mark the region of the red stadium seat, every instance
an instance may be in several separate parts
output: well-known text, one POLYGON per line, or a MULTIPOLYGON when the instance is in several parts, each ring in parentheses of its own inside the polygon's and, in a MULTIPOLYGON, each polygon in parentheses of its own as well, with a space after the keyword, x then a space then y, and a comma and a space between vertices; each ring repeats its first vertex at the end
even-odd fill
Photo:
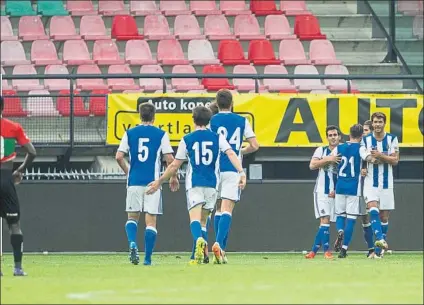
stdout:
POLYGON ((260 29, 260 27, 257 18, 253 15, 239 15, 235 17, 234 24, 234 32, 237 38, 241 40, 265 39, 265 35, 261 34, 260 29))
MULTIPOLYGON (((300 91, 304 91, 317 90, 327 89, 327 87, 323 85, 322 84, 320 79, 294 79, 294 84, 298 87, 300 91)), ((294 74, 300 74, 304 75, 308 74, 313 75, 319 75, 319 74, 317 70, 314 66, 310 65, 300 65, 295 67, 294 74)))
POLYGON ((322 35, 318 19, 313 15, 299 15, 294 18, 296 19, 295 20, 294 33, 298 36, 300 40, 326 39, 326 35, 322 35))
POLYGON ((80 33, 84 40, 106 40, 112 38, 107 33, 107 31, 103 20, 101 16, 97 15, 93 16, 84 16, 81 18, 80 25, 80 33))
MULTIPOLYGON (((139 79, 140 87, 146 91, 150 91, 148 92, 159 90, 163 90, 163 83, 162 79, 158 78, 141 78, 139 79)), ((140 69, 140 74, 164 74, 164 72, 161 66, 157 65, 142 65, 140 69)))
MULTIPOLYGON (((237 90, 240 91, 247 92, 256 90, 255 89, 255 80, 253 79, 244 79, 246 78, 241 79, 233 78, 233 83, 237 90)), ((248 65, 235 65, 233 69, 233 74, 257 74, 257 72, 254 66, 248 65)), ((259 90, 263 90, 264 88, 265 87, 260 84, 260 80, 259 82, 259 90)))
POLYGON ((15 34, 14 36, 12 25, 9 19, 9 17, 5 16, 1 16, 0 18, 1 22, 0 29, 1 30, 0 39, 1 41, 12 40, 18 40, 18 38, 15 34))
POLYGON ((292 39, 296 39, 297 37, 298 36, 292 34, 290 26, 286 16, 282 15, 268 15, 265 19, 265 34, 267 38, 273 40, 292 39))
POLYGON ((220 7, 221 11, 223 11, 225 15, 229 16, 244 15, 250 15, 251 11, 250 10, 246 8, 246 4, 244 0, 221 0, 220 3, 220 7))
POLYGON ((53 42, 49 40, 37 40, 32 43, 31 52, 31 62, 37 66, 43 65, 58 64, 62 64, 62 60, 58 60, 58 53, 53 42))
POLYGON ((45 29, 40 17, 41 16, 24 16, 20 17, 18 28, 19 38, 23 40, 24 41, 31 41, 36 40, 49 39, 49 38, 45 33, 45 29))
MULTIPOLYGON (((10 86, 8 80, 2 78, 1 86, 1 90, 11 90, 14 88, 11 85, 10 86)), ((2 66, 1 68, 1 75, 5 75, 5 72, 2 66)))
POLYGON ((297 65, 310 64, 311 62, 306 57, 304 49, 302 44, 299 40, 295 39, 296 40, 281 40, 279 48, 279 58, 283 64, 288 66, 291 65, 297 65))
POLYGON ((68 0, 66 6, 67 9, 71 14, 73 16, 96 15, 98 14, 98 13, 94 8, 93 4, 91 0, 77 0, 79 1, 72 0, 68 0))
MULTIPOLYGON (((281 78, 279 79, 263 79, 263 83, 265 88, 269 91, 271 92, 290 93, 296 93, 297 91, 296 87, 291 83, 289 79, 285 79, 281 78)), ((264 71, 264 75, 269 74, 288 74, 288 73, 285 67, 281 65, 266 65, 264 71)))
POLYGON ((276 59, 272 45, 271 41, 265 40, 253 40, 249 42, 248 59, 256 65, 265 65, 280 64, 280 60, 276 59))
MULTIPOLYGON (((104 90, 108 89, 108 86, 104 84, 104 80, 100 78, 98 79, 77 79, 76 83, 77 85, 77 89, 84 90, 104 90)), ((101 74, 101 72, 98 66, 96 65, 80 65, 77 70, 77 74, 101 74)))
POLYGON ((96 63, 100 65, 125 64, 125 62, 120 56, 117 46, 114 41, 110 40, 98 40, 94 42, 93 51, 93 58, 96 63))
POLYGON ((162 15, 149 15, 145 17, 144 22, 144 34, 145 38, 150 40, 173 39, 174 37, 170 31, 169 25, 166 17, 162 15))
POLYGON ((147 41, 143 40, 129 40, 126 44, 125 53, 125 57, 126 63, 133 65, 146 65, 157 64, 157 60, 153 59, 151 51, 147 41))
POLYGON ((163 65, 180 65, 189 64, 189 61, 185 59, 184 53, 182 49, 181 45, 177 40, 173 39, 163 40, 159 41, 157 51, 157 60, 163 65))
POLYGON ((8 66, 31 64, 31 61, 27 60, 26 57, 24 49, 22 43, 19 41, 2 41, 0 47, 1 51, 1 55, 0 57, 1 61, 1 65, 5 67, 8 66))
POLYGON ((277 9, 275 2, 275 1, 252 0, 250 0, 250 1, 250 8, 253 13, 254 14, 258 16, 276 15, 280 15, 283 13, 277 9))
POLYGON ((188 47, 188 58, 191 63, 197 65, 215 64, 219 64, 220 62, 215 56, 211 43, 207 40, 190 40, 188 47))
POLYGON ((209 40, 228 40, 235 39, 235 35, 232 34, 230 28, 227 18, 223 15, 209 15, 205 17, 204 26, 204 32, 206 36, 209 40))
POLYGON ((77 34, 76 30, 75 25, 71 16, 55 16, 51 17, 49 29, 50 29, 50 36, 55 40, 60 41, 77 39, 81 39, 81 36, 77 34))
MULTIPOLYGON (((202 85, 208 90, 213 91, 217 91, 221 89, 227 89, 234 90, 235 86, 231 85, 228 79, 229 78, 205 78, 203 79, 202 80, 202 85)), ((225 69, 223 66, 217 65, 206 65, 203 69, 203 74, 226 74, 225 69)))
POLYGON ((201 34, 200 26, 199 25, 197 19, 194 15, 178 15, 180 16, 176 16, 174 23, 174 34, 177 39, 182 40, 203 39, 206 37, 205 36, 201 34))
MULTIPOLYGON (((199 83, 199 79, 195 78, 172 78, 171 82, 172 86, 175 91, 201 90, 204 90, 204 86, 199 83)), ((172 73, 177 74, 177 73, 184 74, 195 74, 196 72, 193 66, 189 65, 177 65, 172 68, 172 73)))
POLYGON ((94 90, 90 93, 89 104, 89 110, 91 115, 98 116, 105 116, 106 114, 106 103, 107 95, 109 94, 109 90, 94 90))
POLYGON ((305 15, 309 15, 312 13, 307 10, 305 0, 281 0, 280 3, 280 10, 287 16, 305 15))
POLYGON ((77 65, 92 64, 95 62, 91 58, 86 44, 84 40, 69 40, 64 43, 63 52, 63 60, 66 64, 71 65, 77 65))
MULTIPOLYGON (((40 84, 39 79, 14 79, 13 78, 12 83, 14 90, 20 91, 24 91, 39 90, 44 89, 44 86, 40 84)), ((33 65, 15 65, 13 69, 13 75, 37 75, 37 73, 33 65)))
MULTIPOLYGON (((130 90, 138 90, 139 86, 135 84, 134 79, 132 78, 111 78, 107 80, 108 85, 110 89, 115 91, 130 90)), ((108 70, 108 74, 127 74, 131 75, 133 73, 128 65, 124 64, 125 65, 113 65, 109 66, 108 70)))
POLYGON ((310 42, 309 55, 310 59, 314 65, 337 65, 341 64, 341 61, 336 59, 335 51, 331 41, 327 40, 314 40, 310 42))
POLYGON ((188 15, 192 14, 191 13, 189 9, 188 11, 186 4, 184 0, 171 0, 173 1, 165 0, 160 0, 159 7, 160 5, 160 11, 166 16, 188 15))
POLYGON ((139 16, 144 16, 151 15, 160 14, 160 12, 156 6, 156 5, 155 1, 149 0, 140 1, 138 0, 131 0, 130 3, 130 10, 132 15, 139 16))
MULTIPOLYGON (((57 99, 56 109, 58 110, 59 114, 65 117, 70 116, 71 112, 71 108, 70 89, 66 90, 61 90, 57 99)), ((74 116, 79 117, 89 116, 89 110, 85 108, 83 97, 79 96, 80 92, 76 90, 72 93, 74 94, 73 101, 73 106, 74 116)))
POLYGON ((98 1, 98 9, 99 13, 105 16, 124 15, 128 15, 129 11, 125 8, 124 1, 122 0, 115 1, 109 0, 105 1, 98 1))
MULTIPOLYGON (((50 91, 52 91, 69 90, 70 86, 70 80, 68 79, 45 79, 44 82, 45 87, 50 91)), ((59 74, 68 75, 69 73, 67 68, 63 65, 47 65, 45 69, 45 75, 54 74, 58 75, 59 74)))
POLYGON ((112 38, 115 38, 117 40, 126 40, 139 39, 143 39, 143 36, 139 34, 137 26, 136 21, 133 16, 127 15, 120 15, 118 16, 114 16, 112 23, 112 28, 111 30, 112 38))
POLYGON ((5 90, 3 86, 2 96, 4 97, 4 108, 2 114, 5 117, 23 117, 27 116, 27 112, 23 109, 22 105, 21 98, 16 96, 17 94, 15 90, 5 90))
POLYGON ((223 12, 217 8, 215 0, 200 0, 202 1, 196 0, 191 0, 190 3, 190 9, 195 15, 200 16, 215 15, 219 15, 223 12))
POLYGON ((236 40, 223 40, 219 42, 218 53, 218 57, 221 62, 225 65, 237 65, 250 64, 250 60, 245 59, 243 50, 242 46, 240 42, 236 40))

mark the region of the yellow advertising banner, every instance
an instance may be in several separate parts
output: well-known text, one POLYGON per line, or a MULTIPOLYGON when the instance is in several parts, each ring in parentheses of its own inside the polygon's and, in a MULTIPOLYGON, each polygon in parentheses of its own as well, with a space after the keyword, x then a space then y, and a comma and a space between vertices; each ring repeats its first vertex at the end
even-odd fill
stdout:
MULTIPOLYGON (((339 126, 343 134, 347 135, 351 126, 356 123, 362 123, 370 118, 371 114, 377 111, 385 113, 387 117, 386 131, 397 136, 401 147, 423 147, 424 126, 423 95, 383 94, 327 94, 241 94, 234 96, 234 111, 246 117, 251 123, 261 147, 313 147, 326 144, 325 130, 326 126, 331 125, 339 126)), ((181 138, 193 130, 191 112, 193 108, 199 105, 208 106, 215 98, 214 94, 173 94, 112 94, 108 96, 107 133, 107 145, 117 145, 126 130, 140 124, 140 119, 137 111, 139 102, 151 102, 156 106, 157 112, 154 125, 169 133, 172 145, 177 145, 181 138)))

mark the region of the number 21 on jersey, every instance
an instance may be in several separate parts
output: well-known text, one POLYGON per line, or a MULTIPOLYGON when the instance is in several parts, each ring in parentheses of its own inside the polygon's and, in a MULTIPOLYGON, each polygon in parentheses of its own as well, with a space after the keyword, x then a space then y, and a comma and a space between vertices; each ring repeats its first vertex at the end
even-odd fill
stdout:
POLYGON ((346 171, 348 171, 347 166, 349 162, 350 164, 350 177, 355 177, 354 156, 351 156, 348 161, 347 157, 343 156, 342 155, 341 162, 342 162, 341 166, 339 170, 339 176, 342 177, 347 177, 347 175, 346 171))

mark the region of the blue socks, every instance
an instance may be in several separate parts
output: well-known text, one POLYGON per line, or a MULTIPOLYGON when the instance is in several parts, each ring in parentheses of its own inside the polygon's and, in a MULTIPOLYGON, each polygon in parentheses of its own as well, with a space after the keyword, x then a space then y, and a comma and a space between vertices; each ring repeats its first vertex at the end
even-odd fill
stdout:
POLYGON ((130 248, 132 243, 133 244, 137 245, 137 233, 138 225, 137 221, 133 220, 128 220, 125 225, 125 228, 127 236, 129 246, 130 248))
POLYGON ((337 232, 342 231, 344 231, 346 224, 346 214, 339 214, 341 215, 337 215, 336 220, 336 228, 337 232))
POLYGON ((313 246, 312 247, 312 252, 317 253, 321 246, 321 242, 322 236, 321 231, 321 227, 319 227, 316 234, 313 246))
POLYGON ((219 224, 218 232, 216 240, 222 249, 224 246, 224 240, 227 236, 231 225, 232 220, 232 216, 231 214, 227 212, 223 212, 220 219, 219 224))
MULTIPOLYGON (((381 223, 382 233, 383 238, 385 241, 387 237, 388 226, 388 222, 386 223, 381 223)), ((382 251, 382 249, 378 247, 376 247, 375 252, 378 255, 380 255, 382 251)))
POLYGON ((150 264, 151 262, 151 258, 156 241, 157 233, 157 232, 156 228, 149 226, 147 226, 145 230, 145 265, 146 263, 150 264))
POLYGON ((317 253, 321 246, 321 243, 323 246, 323 251, 325 252, 329 250, 329 246, 330 232, 329 233, 330 225, 328 224, 322 224, 319 228, 315 237, 314 243, 312 247, 312 252, 317 253))
POLYGON ((363 228, 364 238, 366 242, 368 250, 373 249, 374 247, 373 233, 371 225, 371 223, 367 223, 369 224, 363 224, 363 228))
POLYGON ((348 216, 346 220, 346 226, 344 232, 344 237, 343 244, 342 249, 343 247, 346 251, 347 250, 352 238, 355 224, 356 224, 356 220, 356 216, 348 216), (354 217, 355 217, 355 218, 351 218, 354 217))
POLYGON ((381 222, 379 216, 379 209, 375 207, 372 207, 370 210, 370 216, 371 226, 374 234, 377 240, 379 240, 383 239, 383 235, 381 222))
POLYGON ((217 239, 219 224, 221 218, 221 214, 220 212, 216 212, 214 216, 214 227, 215 235, 215 239, 217 239))
POLYGON ((200 221, 195 220, 190 223, 190 228, 194 242, 196 242, 198 238, 202 237, 202 231, 200 221))

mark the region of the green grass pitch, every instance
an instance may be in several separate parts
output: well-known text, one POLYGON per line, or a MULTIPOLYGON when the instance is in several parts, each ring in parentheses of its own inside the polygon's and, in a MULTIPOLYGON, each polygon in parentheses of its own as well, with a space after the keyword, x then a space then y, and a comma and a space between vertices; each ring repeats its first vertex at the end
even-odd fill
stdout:
POLYGON ((30 276, 23 278, 12 277, 12 255, 3 256, 2 270, 4 275, 1 279, 1 304, 24 303, 39 304, 125 304, 179 303, 214 304, 240 304, 291 303, 352 304, 391 303, 403 304, 410 303, 423 304, 423 253, 386 255, 383 260, 367 260, 364 254, 351 254, 347 259, 324 260, 321 253, 313 260, 305 260, 302 254, 228 254, 229 264, 192 266, 188 265, 188 254, 155 254, 154 259, 155 265, 147 267, 142 265, 134 266, 129 263, 125 254, 96 255, 25 255, 23 265, 30 276))

